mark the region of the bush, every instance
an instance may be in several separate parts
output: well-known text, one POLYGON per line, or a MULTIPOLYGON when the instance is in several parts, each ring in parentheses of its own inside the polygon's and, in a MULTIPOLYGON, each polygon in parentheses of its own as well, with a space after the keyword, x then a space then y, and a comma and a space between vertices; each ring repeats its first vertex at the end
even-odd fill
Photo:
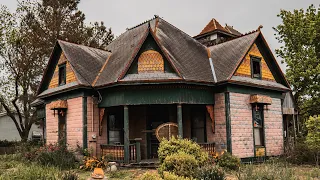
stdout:
POLYGON ((174 154, 178 152, 183 152, 190 155, 194 156, 196 160, 197 160, 199 165, 203 165, 208 159, 208 153, 201 150, 201 147, 196 143, 190 140, 186 139, 177 139, 173 137, 169 140, 163 139, 160 143, 158 151, 158 156, 160 163, 161 164, 167 156, 174 154))
POLYGON ((139 180, 162 180, 162 179, 159 175, 158 173, 147 172, 145 173, 144 174, 140 176, 139 180))
POLYGON ((217 161, 217 165, 224 168, 231 170, 238 170, 240 166, 240 159, 238 157, 234 156, 231 154, 227 152, 225 152, 222 156, 218 157, 219 158, 215 161, 217 161))
POLYGON ((71 171, 66 171, 68 172, 64 172, 61 177, 62 180, 78 180, 79 179, 79 175, 75 172, 71 171))
POLYGON ((197 179, 206 180, 224 180, 225 176, 225 174, 223 170, 217 166, 208 165, 203 167, 202 167, 198 169, 197 178, 197 179))
POLYGON ((163 172, 166 171, 171 172, 179 176, 190 177, 194 177, 199 166, 199 162, 196 160, 195 156, 180 151, 180 152, 170 155, 165 158, 163 162, 158 169, 160 175, 163 177, 163 172))
POLYGON ((61 169, 71 169, 76 167, 76 158, 74 154, 72 152, 68 151, 66 146, 54 145, 50 145, 42 147, 35 153, 37 154, 35 158, 38 163, 45 166, 55 166, 60 168, 61 169))
POLYGON ((169 172, 164 172, 164 180, 191 180, 191 178, 183 177, 184 176, 179 176, 173 173, 169 172))
POLYGON ((313 154, 316 152, 314 152, 310 149, 308 147, 304 140, 305 139, 298 139, 296 142, 295 146, 291 149, 288 149, 285 154, 284 157, 285 161, 289 162, 289 163, 301 165, 302 164, 315 164, 314 158, 313 154))
POLYGON ((108 167, 108 158, 105 156, 100 157, 102 158, 92 157, 85 157, 83 161, 83 165, 79 167, 81 168, 80 169, 86 170, 90 170, 91 171, 95 168, 99 168, 106 169, 104 168, 108 167))

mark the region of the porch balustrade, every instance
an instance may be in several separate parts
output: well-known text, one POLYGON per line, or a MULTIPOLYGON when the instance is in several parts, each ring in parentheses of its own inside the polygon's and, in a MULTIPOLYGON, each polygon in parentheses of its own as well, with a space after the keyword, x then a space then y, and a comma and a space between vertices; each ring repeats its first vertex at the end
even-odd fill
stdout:
MULTIPOLYGON (((101 153, 102 157, 104 155, 108 156, 109 159, 110 157, 110 161, 116 161, 114 162, 124 163, 125 161, 124 145, 115 145, 107 144, 103 144, 99 146, 101 147, 101 153)), ((133 144, 129 144, 129 162, 139 162, 141 161, 140 142, 137 142, 133 144)))
POLYGON ((215 152, 215 143, 198 143, 204 151, 208 152, 210 156, 211 155, 215 152))

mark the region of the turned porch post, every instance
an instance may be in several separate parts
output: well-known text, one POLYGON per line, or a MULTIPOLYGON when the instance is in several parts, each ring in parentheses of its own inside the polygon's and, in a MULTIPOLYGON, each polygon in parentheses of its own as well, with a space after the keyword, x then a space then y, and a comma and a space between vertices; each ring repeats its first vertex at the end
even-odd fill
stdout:
POLYGON ((183 138, 183 131, 182 116, 182 106, 183 105, 179 104, 177 106, 177 117, 178 129, 178 133, 179 137, 183 138))
POLYGON ((124 108, 124 163, 129 163, 129 142, 130 144, 129 139, 129 115, 128 106, 125 105, 124 108))

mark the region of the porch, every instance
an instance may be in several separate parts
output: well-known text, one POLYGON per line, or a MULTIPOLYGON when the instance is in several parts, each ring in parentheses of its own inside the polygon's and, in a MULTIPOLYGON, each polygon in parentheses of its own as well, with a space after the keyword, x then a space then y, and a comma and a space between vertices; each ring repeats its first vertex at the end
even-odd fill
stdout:
POLYGON ((104 107, 103 120, 106 127, 102 127, 103 131, 106 131, 107 137, 107 142, 100 144, 100 155, 106 155, 113 161, 121 163, 135 163, 140 166, 144 166, 150 164, 149 160, 157 159, 157 152, 159 145, 159 141, 156 136, 156 131, 157 127, 165 123, 169 123, 176 124, 178 131, 177 135, 181 137, 191 139, 196 142, 206 151, 210 153, 214 152, 215 142, 209 142, 207 137, 212 131, 212 121, 209 113, 211 105, 195 104, 163 104, 161 105, 147 105, 125 106, 120 106, 105 108, 104 107))

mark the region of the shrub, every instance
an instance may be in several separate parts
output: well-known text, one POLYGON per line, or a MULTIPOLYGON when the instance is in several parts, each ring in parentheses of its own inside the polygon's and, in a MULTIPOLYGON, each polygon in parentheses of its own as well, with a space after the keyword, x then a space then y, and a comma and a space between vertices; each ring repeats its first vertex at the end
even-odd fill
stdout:
POLYGON ((81 168, 80 169, 86 170, 90 170, 91 171, 95 168, 99 168, 106 169, 104 168, 108 167, 108 158, 105 156, 100 157, 102 158, 92 157, 85 157, 83 161, 83 165, 79 167, 81 168))
POLYGON ((158 169, 160 175, 163 176, 163 172, 166 171, 171 172, 179 176, 190 177, 194 177, 196 173, 197 168, 199 167, 199 163, 196 159, 195 156, 180 151, 180 152, 173 154, 170 155, 165 158, 163 162, 158 169))
POLYGON ((176 175, 176 174, 169 172, 164 172, 164 180, 191 180, 192 178, 185 177, 176 175))
POLYGON ((288 149, 284 155, 285 161, 289 162, 289 163, 301 165, 302 164, 315 164, 313 156, 314 152, 310 149, 308 147, 304 139, 298 139, 295 144, 295 145, 292 149, 288 149))
POLYGON ((190 155, 194 156, 196 160, 197 160, 199 165, 203 165, 208 159, 208 153, 205 152, 201 150, 201 147, 196 143, 190 140, 186 139, 177 139, 173 137, 169 140, 163 139, 160 143, 158 151, 158 156, 160 163, 161 164, 167 156, 174 154, 178 152, 183 152, 190 155))
POLYGON ((197 175, 197 179, 206 180, 224 180, 225 176, 225 174, 223 170, 217 166, 207 165, 198 169, 197 175))
POLYGON ((78 180, 79 179, 79 175, 77 173, 73 171, 66 171, 68 172, 64 172, 61 177, 62 180, 78 180))
POLYGON ((162 179, 158 173, 147 172, 145 173, 144 174, 140 176, 139 180, 162 180, 162 179))
POLYGON ((71 169, 76 167, 76 159, 75 155, 71 152, 67 150, 66 146, 54 145, 47 145, 49 146, 44 146, 39 149, 38 150, 36 153, 37 154, 36 159, 36 161, 42 165, 47 166, 54 166, 58 167, 62 169, 71 169))
POLYGON ((317 167, 319 166, 320 152, 320 115, 312 117, 311 115, 309 118, 306 122, 306 127, 308 131, 308 133, 306 137, 306 143, 308 146, 308 148, 314 152, 313 154, 315 159, 314 160, 317 167))
POLYGON ((217 165, 221 167, 226 168, 230 170, 238 170, 240 166, 240 159, 238 157, 234 156, 231 154, 227 152, 225 152, 222 156, 218 157, 217 161, 217 165))

